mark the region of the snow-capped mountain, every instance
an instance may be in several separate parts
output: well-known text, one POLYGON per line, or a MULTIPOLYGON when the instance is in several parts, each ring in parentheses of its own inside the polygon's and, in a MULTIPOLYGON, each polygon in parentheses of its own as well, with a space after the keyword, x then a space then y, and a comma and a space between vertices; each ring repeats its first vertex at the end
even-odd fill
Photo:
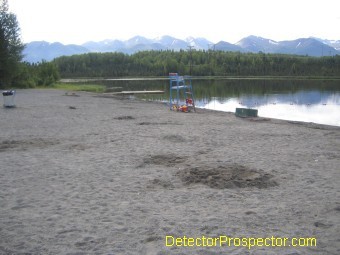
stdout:
POLYGON ((89 51, 94 52, 106 52, 117 51, 117 49, 125 48, 124 47, 124 42, 123 42, 119 40, 103 40, 105 41, 95 42, 91 41, 83 44, 80 46, 87 48, 89 51))
POLYGON ((210 48, 211 50, 226 51, 235 51, 244 52, 244 50, 241 46, 229 43, 224 41, 221 41, 216 44, 212 45, 212 48, 210 48))
POLYGON ((204 38, 201 38, 187 37, 185 41, 186 41, 187 45, 190 46, 194 47, 194 49, 199 50, 207 50, 211 47, 209 46, 214 44, 208 40, 204 38))
POLYGON ((247 52, 254 52, 275 53, 305 55, 320 57, 321 56, 332 56, 340 53, 340 52, 333 47, 321 41, 314 38, 302 38, 290 41, 275 41, 270 39, 254 36, 249 36, 244 38, 235 44, 237 45, 247 52))
POLYGON ((188 44, 185 40, 177 39, 177 38, 166 35, 165 36, 159 37, 154 39, 155 42, 160 44, 164 46, 166 50, 167 49, 171 49, 176 50, 185 49, 188 45, 188 44))
POLYGON ((236 45, 240 46, 243 50, 251 52, 263 52, 270 53, 275 52, 275 49, 278 48, 279 42, 277 42, 273 40, 255 36, 252 35, 242 39, 238 42, 237 41, 236 45))
POLYGON ((81 45, 64 45, 60 43, 36 42, 27 43, 24 53, 24 60, 30 62, 38 62, 44 60, 49 61, 59 56, 68 55, 80 54, 92 52, 120 52, 128 54, 132 54, 139 51, 152 50, 188 50, 190 45, 194 50, 212 50, 227 51, 275 53, 290 54, 317 56, 327 56, 340 55, 340 40, 336 41, 314 38, 302 38, 290 41, 276 41, 252 35, 244 38, 235 44, 222 41, 215 44, 204 38, 199 38, 189 37, 183 40, 167 35, 152 39, 141 36, 135 36, 130 39, 125 41, 119 40, 105 40, 98 42, 87 42, 81 45))
POLYGON ((311 38, 302 38, 297 40, 289 41, 282 41, 280 42, 278 51, 283 53, 292 54, 302 55, 319 56, 330 56, 338 54, 340 54, 340 52, 335 49, 334 48, 315 39, 311 38))
POLYGON ((339 51, 340 51, 340 40, 334 40, 322 39, 314 37, 311 37, 321 42, 330 46, 339 51))
POLYGON ((27 44, 23 52, 24 57, 24 61, 35 63, 33 62, 40 62, 43 60, 49 61, 57 57, 65 55, 69 55, 82 54, 90 52, 91 51, 87 48, 82 46, 76 45, 64 45, 60 43, 56 42, 54 43, 50 43, 43 41, 35 41, 37 42, 32 42, 27 44))

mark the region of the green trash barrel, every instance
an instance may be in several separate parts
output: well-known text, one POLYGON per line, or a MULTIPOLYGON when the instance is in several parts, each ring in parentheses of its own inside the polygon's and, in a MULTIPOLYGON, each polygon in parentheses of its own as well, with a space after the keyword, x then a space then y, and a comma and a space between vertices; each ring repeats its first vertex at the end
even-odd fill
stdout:
POLYGON ((257 117, 258 115, 258 111, 257 109, 241 108, 236 108, 235 116, 236 115, 238 117, 257 117))

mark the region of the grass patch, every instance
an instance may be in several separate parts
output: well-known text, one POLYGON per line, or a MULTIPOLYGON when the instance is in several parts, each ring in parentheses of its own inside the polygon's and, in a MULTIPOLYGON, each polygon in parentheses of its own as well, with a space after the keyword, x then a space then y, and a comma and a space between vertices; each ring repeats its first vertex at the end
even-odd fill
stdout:
POLYGON ((48 88, 64 90, 71 91, 84 91, 91 92, 102 93, 106 91, 106 86, 102 85, 87 84, 83 84, 63 83, 57 83, 52 86, 49 86, 48 88))

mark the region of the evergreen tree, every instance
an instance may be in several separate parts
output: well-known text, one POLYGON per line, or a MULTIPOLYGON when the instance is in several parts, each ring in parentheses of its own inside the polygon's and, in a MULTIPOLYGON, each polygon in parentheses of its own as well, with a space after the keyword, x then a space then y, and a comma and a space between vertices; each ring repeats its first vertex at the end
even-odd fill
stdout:
POLYGON ((0 88, 4 88, 6 86, 10 86, 18 70, 20 63, 22 59, 22 53, 24 46, 22 42, 21 42, 19 25, 15 14, 9 12, 7 0, 0 0, 0 88))

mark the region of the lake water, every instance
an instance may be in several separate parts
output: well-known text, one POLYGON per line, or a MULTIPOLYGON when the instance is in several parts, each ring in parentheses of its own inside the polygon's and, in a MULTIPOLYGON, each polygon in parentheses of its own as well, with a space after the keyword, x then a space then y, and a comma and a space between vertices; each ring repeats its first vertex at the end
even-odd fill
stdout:
MULTIPOLYGON (((235 79, 222 78, 218 79, 196 79, 192 80, 194 90, 196 106, 202 108, 230 112, 235 112, 236 107, 257 109, 259 117, 265 117, 282 119, 296 121, 301 121, 340 126, 340 80, 287 80, 235 79)), ((164 95, 148 95, 140 97, 147 100, 154 100, 167 102, 169 99, 169 83, 168 79, 140 79, 108 79, 99 82, 105 84, 109 87, 122 87, 123 90, 165 90, 164 95)))

